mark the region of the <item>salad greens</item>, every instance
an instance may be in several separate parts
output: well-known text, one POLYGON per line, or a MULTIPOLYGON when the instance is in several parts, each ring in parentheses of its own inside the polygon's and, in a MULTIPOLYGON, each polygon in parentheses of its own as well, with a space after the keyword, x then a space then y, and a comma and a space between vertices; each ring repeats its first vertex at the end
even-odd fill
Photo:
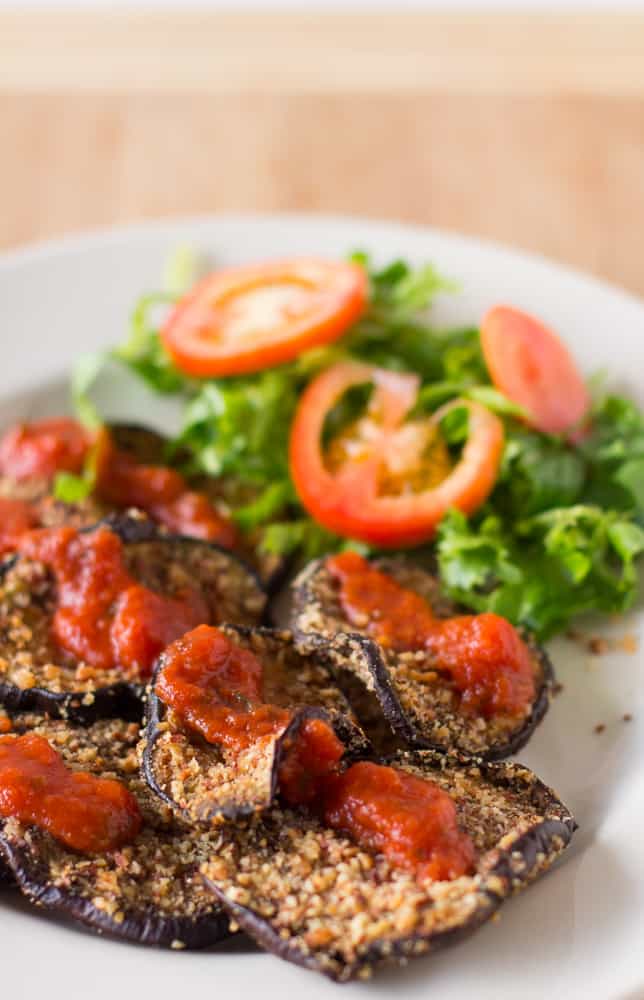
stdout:
MULTIPOLYGON (((430 266, 414 270, 399 260, 378 271, 364 253, 352 258, 367 269, 370 281, 370 301, 365 315, 336 343, 304 353, 296 361, 248 376, 194 380, 175 369, 158 338, 159 311, 179 294, 182 281, 195 278, 194 258, 184 249, 172 274, 172 291, 143 296, 133 312, 129 337, 111 355, 161 394, 178 394, 185 399, 184 420, 172 447, 190 457, 185 471, 232 477, 253 488, 254 499, 235 512, 235 520, 244 532, 263 527, 263 549, 276 554, 295 554, 303 560, 348 546, 367 552, 369 547, 336 537, 313 521, 299 504, 288 470, 288 441, 290 426, 300 394, 309 381, 326 366, 349 357, 420 376, 421 386, 415 413, 432 412, 451 399, 468 396, 496 412, 505 421, 506 439, 499 480, 487 502, 471 519, 453 510, 442 520, 434 548, 418 550, 418 556, 436 558, 447 594, 478 611, 494 611, 531 628, 542 639, 561 629, 578 613, 620 611, 631 605, 637 593, 636 557, 644 551, 644 416, 631 401, 608 395, 594 405, 591 433, 576 446, 561 438, 530 430, 522 420, 523 412, 490 384, 476 328, 435 331, 424 315, 437 293, 455 288, 430 266)), ((92 425, 98 418, 90 398, 90 388, 105 357, 83 360, 73 380, 73 394, 79 418, 92 425)), ((450 410, 441 428, 450 448, 461 444, 467 433, 466 409, 450 410)), ((352 418, 366 397, 358 391, 335 409, 326 428, 331 434, 352 418)), ((68 478, 61 486, 70 497, 83 492, 68 478)))

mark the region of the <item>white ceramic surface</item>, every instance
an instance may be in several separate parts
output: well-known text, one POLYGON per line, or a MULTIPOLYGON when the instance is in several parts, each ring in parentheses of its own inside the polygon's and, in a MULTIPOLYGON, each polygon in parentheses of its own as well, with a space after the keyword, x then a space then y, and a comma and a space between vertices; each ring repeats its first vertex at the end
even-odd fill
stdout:
MULTIPOLYGON (((114 1000, 231 997, 247 1000, 279 1000, 305 992, 307 999, 396 996, 401 1000, 431 995, 446 1000, 582 1000, 637 1000, 644 997, 644 836, 644 674, 639 653, 615 652, 597 657, 561 639, 550 647, 564 690, 521 758, 559 791, 578 817, 580 828, 564 861, 537 885, 505 906, 499 919, 453 950, 377 975, 371 983, 340 987, 234 942, 212 953, 163 952, 114 943, 80 932, 74 926, 35 915, 13 894, 0 894, 0 970, 3 994, 15 1000, 25 998, 114 1000), (599 735, 593 729, 601 722, 607 728, 599 735)), ((620 291, 537 258, 472 240, 426 229, 350 219, 287 216, 190 219, 142 225, 65 240, 7 254, 0 261, 0 335, 2 347, 0 426, 20 417, 58 412, 65 403, 64 373, 79 353, 111 344, 122 338, 130 306, 142 291, 156 289, 167 253, 179 243, 190 242, 223 263, 301 253, 341 255, 354 246, 368 248, 380 260, 402 255, 417 263, 430 260, 463 283, 460 295, 443 297, 435 312, 446 323, 476 321, 486 307, 502 299, 537 313, 562 333, 587 371, 607 366, 615 385, 644 402, 644 305, 620 291)), ((168 425, 173 415, 131 391, 109 402, 113 413, 168 425)), ((602 633, 617 638, 636 632, 644 640, 644 616, 641 607, 622 621, 598 625, 602 633)))

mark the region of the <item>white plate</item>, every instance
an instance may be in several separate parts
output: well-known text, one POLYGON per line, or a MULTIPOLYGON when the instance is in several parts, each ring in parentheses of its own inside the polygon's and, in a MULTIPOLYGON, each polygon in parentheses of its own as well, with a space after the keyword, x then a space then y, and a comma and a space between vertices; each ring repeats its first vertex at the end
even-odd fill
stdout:
MULTIPOLYGON (((442 299, 436 312, 442 322, 476 322, 485 308, 502 299, 535 312, 562 333, 587 372, 606 366, 618 387, 644 401, 642 378, 644 305, 622 292, 538 258, 428 229, 349 219, 286 216, 197 219, 148 224, 80 237, 8 254, 0 262, 0 322, 4 387, 0 400, 0 422, 60 410, 65 401, 63 374, 78 354, 122 339, 130 306, 143 291, 156 289, 166 256, 179 243, 190 242, 223 264, 293 254, 344 255, 349 248, 366 247, 381 261, 399 255, 417 263, 430 260, 462 282, 462 293, 442 299)), ((341 996, 424 997, 429 993, 444 1000, 535 1000, 583 997, 587 1000, 633 1000, 644 997, 643 915, 644 911, 644 736, 644 688, 639 656, 620 651, 595 657, 566 641, 556 641, 551 650, 564 690, 521 758, 555 787, 576 814, 581 827, 562 865, 502 910, 500 921, 487 926, 462 945, 399 970, 380 972, 370 984, 344 986, 341 996), (600 735, 593 731, 599 722, 607 726, 600 735)), ((233 944, 216 954, 168 953, 110 942, 79 932, 75 927, 33 915, 23 903, 3 894, 0 898, 1 976, 5 996, 34 998, 44 989, 49 1000, 90 996, 95 1000, 148 996, 154 1000, 211 996, 279 1000, 303 990, 309 1000, 336 996, 339 987, 276 959, 233 944)), ((111 403, 116 412, 150 421, 151 404, 129 395, 111 403)), ((642 609, 602 629, 615 637, 644 631, 642 609)))

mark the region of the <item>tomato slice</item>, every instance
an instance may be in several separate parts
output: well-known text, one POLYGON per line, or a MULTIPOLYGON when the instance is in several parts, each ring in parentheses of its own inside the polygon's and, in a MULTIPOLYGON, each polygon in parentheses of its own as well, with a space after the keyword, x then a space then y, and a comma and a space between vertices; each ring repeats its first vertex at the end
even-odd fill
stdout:
POLYGON ((418 390, 418 379, 412 375, 402 375, 357 362, 341 362, 324 371, 309 385, 300 400, 292 426, 290 442, 290 469, 301 503, 319 523, 338 534, 385 547, 412 545, 430 539, 443 515, 452 506, 470 514, 486 500, 496 480, 504 441, 503 425, 499 419, 482 405, 468 400, 454 400, 428 418, 403 420, 414 404, 418 390), (469 436, 457 465, 446 467, 438 483, 418 476, 445 412, 457 406, 467 408, 469 415, 469 436), (368 413, 357 437, 339 450, 332 444, 325 454, 321 441, 326 416, 350 387, 370 382, 374 387, 368 413))
POLYGON ((570 353, 559 337, 535 318, 512 307, 500 305, 491 309, 484 317, 481 328, 481 342, 485 360, 493 382, 502 393, 525 409, 530 424, 545 433, 560 434, 579 427, 588 412, 590 404, 589 393, 570 353))
POLYGON ((203 280, 176 306, 161 331, 162 341, 177 367, 189 375, 201 377, 233 375, 256 371, 292 360, 304 350, 334 341, 363 313, 367 297, 368 282, 364 269, 352 263, 314 259, 298 259, 233 268, 214 273, 203 280))

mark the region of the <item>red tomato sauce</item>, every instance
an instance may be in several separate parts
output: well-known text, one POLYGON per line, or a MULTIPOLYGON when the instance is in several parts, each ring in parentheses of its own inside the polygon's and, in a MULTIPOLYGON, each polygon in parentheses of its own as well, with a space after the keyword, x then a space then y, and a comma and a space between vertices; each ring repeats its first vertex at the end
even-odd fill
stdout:
POLYGON ((342 608, 351 623, 359 627, 363 627, 367 634, 384 646, 399 651, 424 649, 427 634, 438 624, 428 603, 415 592, 400 586, 393 578, 375 569, 359 553, 348 551, 327 559, 326 565, 333 578, 340 582, 340 599, 342 608))
POLYGON ((205 494, 189 489, 183 476, 175 470, 162 466, 144 465, 125 452, 115 448, 107 432, 103 430, 99 444, 98 458, 97 493, 102 500, 119 507, 137 507, 147 512, 151 517, 174 533, 183 534, 218 543, 231 549, 239 540, 233 524, 216 510, 205 494))
POLYGON ((207 740, 237 752, 245 750, 254 743, 284 729, 290 718, 290 713, 285 709, 265 704, 262 699, 262 665, 253 653, 234 644, 217 628, 202 625, 173 643, 165 652, 163 666, 157 678, 155 690, 161 700, 176 711, 188 726, 199 733, 207 740))
POLYGON ((36 526, 38 522, 36 515, 31 505, 27 501, 5 498, 0 498, 0 557, 14 550, 23 534, 36 526))
POLYGON ((414 776, 395 768, 360 761, 332 780, 325 789, 323 818, 328 825, 355 838, 363 847, 382 853, 396 865, 415 872, 419 879, 449 880, 471 872, 474 863, 475 849, 470 837, 459 829, 455 804, 449 795, 434 783, 414 776))
MULTIPOLYGON (((235 525, 217 510, 204 493, 191 490, 181 474, 165 466, 145 465, 126 452, 115 447, 107 430, 103 429, 97 438, 72 419, 58 418, 12 427, 0 440, 0 474, 22 482, 32 478, 53 479, 57 472, 80 473, 92 446, 97 447, 97 477, 96 492, 101 500, 118 507, 139 507, 172 532, 215 542, 227 548, 233 548, 239 541, 235 525)), ((6 533, 6 546, 15 548, 15 540, 20 534, 17 523, 14 531, 0 534, 0 547, 6 533)), ((37 523, 33 514, 31 528, 37 523)))
POLYGON ((77 474, 81 471, 91 440, 90 434, 77 422, 67 418, 56 418, 25 424, 19 424, 8 430, 0 440, 0 474, 19 481, 37 478, 51 479, 59 470, 77 474))
MULTIPOLYGON (((447 794, 430 782, 415 778, 393 768, 361 763, 340 771, 344 746, 324 719, 307 719, 293 737, 279 770, 280 797, 290 805, 307 805, 315 810, 326 824, 347 834, 366 848, 386 855, 393 863, 416 873, 419 878, 451 879, 471 870, 475 852, 469 837, 458 828, 455 805, 447 794)), ((253 653, 236 645, 217 628, 202 626, 173 643, 166 652, 155 690, 161 700, 175 710, 184 722, 207 739, 237 752, 284 729, 292 717, 291 711, 262 702, 262 665, 253 653)))
POLYGON ((96 777, 90 773, 71 771, 47 740, 35 734, 0 737, 0 816, 15 818, 21 822, 35 825, 48 832, 57 840, 73 850, 88 854, 101 853, 131 842, 137 835, 143 823, 137 800, 120 781, 96 777))
POLYGON ((120 667, 141 677, 149 675, 154 661, 164 647, 184 633, 209 617, 209 611, 201 595, 192 590, 173 598, 163 596, 139 584, 130 576, 125 565, 122 542, 117 535, 104 526, 90 533, 80 533, 69 527, 28 532, 20 541, 20 551, 26 556, 47 566, 54 575, 57 586, 57 604, 52 623, 53 638, 61 649, 91 665, 105 670, 120 667))
POLYGON ((488 717, 499 714, 518 715, 525 711, 535 696, 534 672, 528 648, 510 622, 495 614, 466 615, 445 619, 436 618, 427 602, 420 596, 373 567, 357 553, 345 552, 328 559, 326 565, 333 578, 339 582, 340 604, 350 623, 362 629, 383 646, 397 651, 426 650, 435 660, 436 670, 446 674, 460 697, 460 706, 463 711, 488 717))
POLYGON ((332 729, 324 720, 314 718, 305 720, 296 735, 281 764, 279 774, 280 793, 284 801, 291 805, 313 805, 319 802, 327 782, 334 780, 344 752, 344 746, 332 729))
POLYGON ((534 671, 528 649, 516 630, 506 619, 491 613, 461 616, 445 620, 428 636, 426 646, 442 670, 447 671, 460 695, 460 703, 463 711, 490 717, 496 715, 518 715, 530 705, 535 695, 534 671))

